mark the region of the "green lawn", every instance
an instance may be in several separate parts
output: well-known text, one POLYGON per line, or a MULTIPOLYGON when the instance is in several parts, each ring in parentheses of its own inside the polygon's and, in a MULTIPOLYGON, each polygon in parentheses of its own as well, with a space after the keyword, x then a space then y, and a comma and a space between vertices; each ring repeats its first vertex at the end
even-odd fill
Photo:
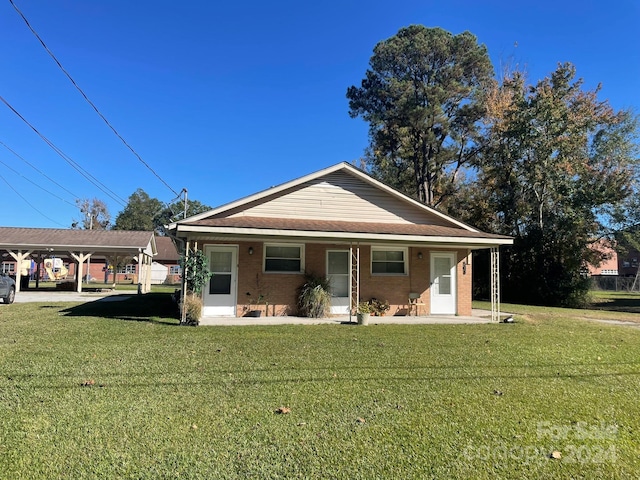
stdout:
POLYGON ((576 318, 576 311, 510 306, 518 311, 515 324, 459 325, 286 326, 270 327, 179 327, 167 294, 150 294, 123 302, 96 304, 0 304, 0 479, 92 478, 363 478, 639 478, 640 470, 640 328, 607 325, 576 318), (555 449, 561 453, 561 459, 548 458, 555 449), (290 413, 275 413, 281 406, 290 409, 290 413))

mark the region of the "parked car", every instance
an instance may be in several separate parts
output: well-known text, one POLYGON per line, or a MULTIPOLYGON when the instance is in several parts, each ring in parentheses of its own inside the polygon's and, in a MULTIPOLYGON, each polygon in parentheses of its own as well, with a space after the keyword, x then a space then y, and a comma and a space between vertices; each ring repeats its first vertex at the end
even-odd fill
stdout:
POLYGON ((5 304, 10 304, 14 302, 15 297, 15 293, 16 287, 14 279, 5 274, 0 274, 0 296, 5 304))

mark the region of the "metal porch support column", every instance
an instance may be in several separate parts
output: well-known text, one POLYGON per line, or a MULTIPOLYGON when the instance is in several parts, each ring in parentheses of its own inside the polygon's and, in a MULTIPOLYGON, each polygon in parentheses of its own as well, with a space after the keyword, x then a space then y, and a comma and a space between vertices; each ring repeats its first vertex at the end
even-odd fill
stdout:
POLYGON ((360 249, 358 244, 354 247, 352 243, 349 250, 350 254, 350 294, 349 317, 349 321, 352 322, 352 316, 357 310, 360 299, 360 249))
POLYGON ((189 257, 190 249, 190 242, 188 239, 185 244, 184 262, 183 263, 184 267, 182 273, 180 307, 181 311, 181 315, 180 324, 182 325, 186 324, 186 313, 185 302, 187 282, 186 280, 188 272, 187 263, 189 257))
POLYGON ((490 280, 491 284, 490 288, 491 292, 491 318, 492 322, 500 322, 500 277, 499 254, 499 247, 492 247, 490 255, 491 273, 490 271, 491 278, 490 280))

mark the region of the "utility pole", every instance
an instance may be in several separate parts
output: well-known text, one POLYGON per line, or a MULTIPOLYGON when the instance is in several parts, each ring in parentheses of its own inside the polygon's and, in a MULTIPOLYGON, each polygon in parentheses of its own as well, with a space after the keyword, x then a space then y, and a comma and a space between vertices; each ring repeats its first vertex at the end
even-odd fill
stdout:
POLYGON ((184 214, 183 218, 186 218, 187 216, 188 203, 187 198, 187 193, 188 193, 186 188, 183 188, 182 192, 184 193, 184 214))

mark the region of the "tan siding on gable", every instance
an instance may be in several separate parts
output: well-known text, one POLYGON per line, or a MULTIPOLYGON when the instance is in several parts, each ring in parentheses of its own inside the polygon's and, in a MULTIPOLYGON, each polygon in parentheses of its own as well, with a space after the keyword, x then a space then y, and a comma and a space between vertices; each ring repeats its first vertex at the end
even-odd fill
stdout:
POLYGON ((345 172, 334 172, 323 177, 303 184, 296 188, 257 204, 247 206, 244 210, 233 212, 229 217, 245 216, 275 218, 308 219, 381 223, 448 225, 445 221, 391 195, 345 172))

